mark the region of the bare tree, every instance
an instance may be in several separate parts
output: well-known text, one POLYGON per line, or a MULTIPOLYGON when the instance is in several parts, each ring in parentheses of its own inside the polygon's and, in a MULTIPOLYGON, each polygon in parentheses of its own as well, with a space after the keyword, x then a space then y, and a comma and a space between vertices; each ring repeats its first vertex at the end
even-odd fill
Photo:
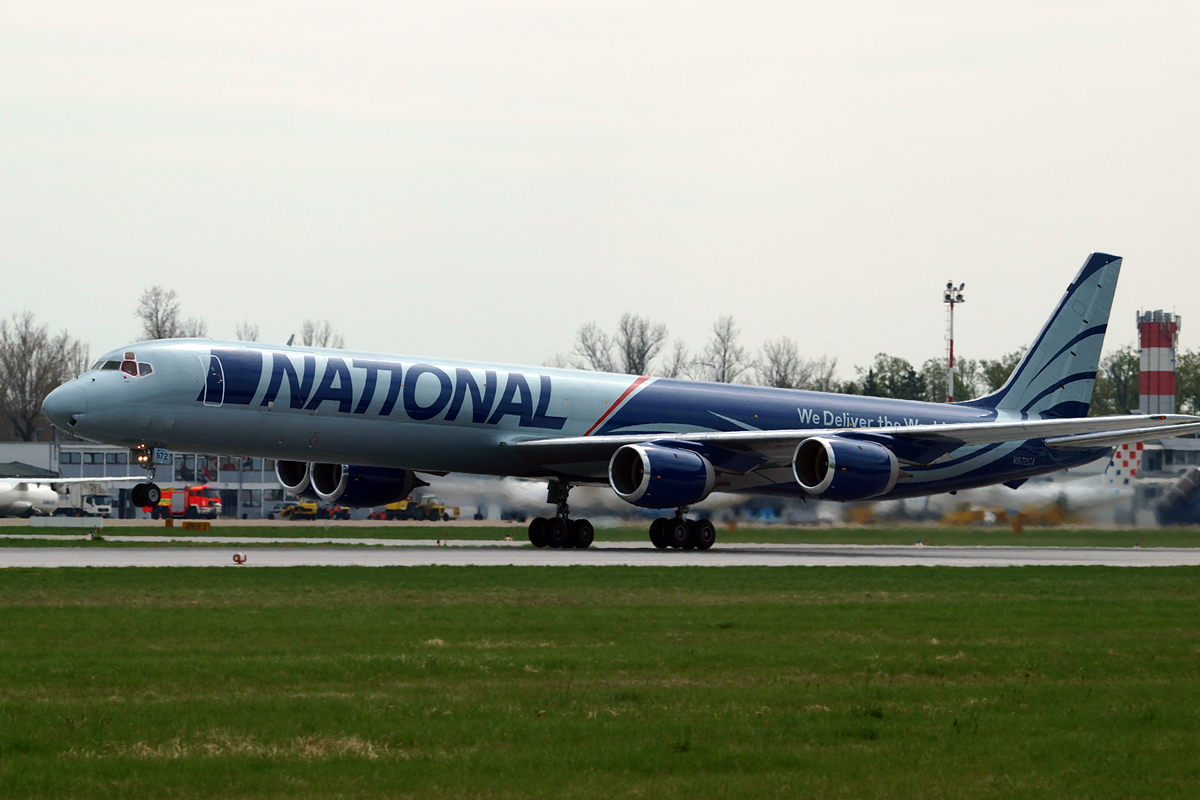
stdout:
POLYGON ((703 352, 696 358, 696 371, 702 379, 725 383, 734 383, 749 369, 748 354, 745 348, 738 343, 740 332, 732 316, 725 315, 719 318, 712 326, 713 335, 703 352))
POLYGON ((625 312, 619 321, 615 344, 621 360, 621 367, 626 374, 641 375, 648 374, 651 362, 663 348, 667 340, 668 331, 665 324, 655 323, 645 317, 625 312))
POLYGON ((306 318, 301 324, 300 335, 301 344, 305 346, 324 348, 341 349, 345 347, 343 337, 333 329, 329 320, 316 321, 306 318))
POLYGON ((840 389, 835 377, 837 360, 823 356, 817 359, 807 359, 800 356, 797 344, 788 337, 783 336, 776 340, 768 340, 762 347, 761 356, 754 364, 758 384, 773 387, 832 392, 840 389))
POLYGON ((204 338, 207 334, 207 325, 203 320, 193 317, 181 322, 178 329, 178 338, 204 338))
POLYGON ((776 340, 768 340, 762 345, 761 354, 754 367, 758 383, 764 386, 793 389, 802 388, 802 384, 808 380, 809 376, 805 371, 805 365, 800 358, 796 342, 785 335, 776 340))
POLYGON ((590 369, 602 372, 618 372, 613 355, 614 340, 594 322, 589 322, 581 327, 577 333, 574 354, 579 360, 579 367, 586 369, 590 369))
POLYGON ((672 351, 669 357, 665 359, 662 366, 658 371, 661 377, 681 379, 692 377, 694 360, 690 355, 686 346, 682 340, 676 339, 673 343, 672 351))
POLYGON ((88 347, 64 332, 50 336, 48 325, 36 325, 32 312, 14 312, 11 320, 0 320, 0 411, 16 438, 25 441, 35 441, 39 429, 50 425, 41 416, 42 401, 48 393, 65 381, 78 375, 87 368, 88 347))
POLYGON ((258 325, 247 320, 237 324, 235 330, 235 336, 237 340, 249 342, 258 342, 260 333, 258 325))
POLYGON ((207 324, 198 318, 181 319, 177 292, 155 285, 145 290, 140 298, 134 314, 142 323, 142 338, 149 340, 181 338, 201 338, 207 334, 207 324))
POLYGON ((825 355, 819 358, 808 362, 811 369, 811 376, 808 384, 799 388, 823 392, 839 392, 843 390, 843 386, 836 378, 837 358, 828 359, 825 355))

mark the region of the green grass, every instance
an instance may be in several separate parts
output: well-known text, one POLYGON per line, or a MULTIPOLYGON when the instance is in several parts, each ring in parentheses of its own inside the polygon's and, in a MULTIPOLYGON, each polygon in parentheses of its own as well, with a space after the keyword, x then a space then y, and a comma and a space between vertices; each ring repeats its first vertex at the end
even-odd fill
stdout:
POLYGON ((0 797, 915 797, 1194 797, 1200 767, 1200 569, 1018 568, 1001 569, 873 568, 428 568, 250 570, 110 569, 0 570, 0 797))

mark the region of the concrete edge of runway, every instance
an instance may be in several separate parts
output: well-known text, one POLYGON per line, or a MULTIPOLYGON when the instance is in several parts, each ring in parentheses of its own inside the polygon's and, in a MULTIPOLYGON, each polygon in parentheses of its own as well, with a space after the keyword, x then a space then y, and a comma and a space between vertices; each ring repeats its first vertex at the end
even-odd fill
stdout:
POLYGON ((1200 566, 1200 548, 1083 547, 982 545, 956 546, 829 544, 719 544, 710 551, 658 550, 646 542, 600 542, 587 549, 541 550, 521 541, 458 541, 447 544, 434 540, 325 540, 265 539, 231 540, 227 537, 113 537, 105 539, 125 545, 154 542, 159 547, 0 547, 0 568, 113 566, 168 567, 225 566, 411 566, 434 565, 486 566, 891 566, 1118 566, 1123 567, 1200 566), (232 556, 241 550, 246 559, 236 564, 232 556))

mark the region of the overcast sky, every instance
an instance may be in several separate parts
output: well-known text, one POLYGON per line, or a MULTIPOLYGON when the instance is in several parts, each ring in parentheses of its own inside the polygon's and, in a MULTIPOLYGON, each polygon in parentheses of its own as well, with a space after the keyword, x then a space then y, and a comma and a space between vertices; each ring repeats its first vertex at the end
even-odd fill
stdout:
POLYGON ((0 18, 0 314, 24 309, 90 343, 93 356, 137 338, 136 297, 152 283, 178 290, 185 315, 203 317, 212 336, 232 338, 237 322, 257 322, 266 341, 285 341, 304 318, 328 318, 354 349, 536 364, 569 349, 578 326, 592 319, 611 329, 625 310, 649 315, 697 350, 718 315, 733 314, 749 347, 788 334, 806 355, 837 357, 845 378, 880 350, 919 363, 944 352, 944 281, 966 282, 955 350, 963 357, 997 357, 1029 342, 1088 253, 1101 250, 1126 257, 1107 345, 1133 343, 1137 308, 1165 308, 1183 314, 1182 346, 1200 345, 1200 243, 1200 4, 1140 2, 871 3, 527 2, 15 3, 0 18))

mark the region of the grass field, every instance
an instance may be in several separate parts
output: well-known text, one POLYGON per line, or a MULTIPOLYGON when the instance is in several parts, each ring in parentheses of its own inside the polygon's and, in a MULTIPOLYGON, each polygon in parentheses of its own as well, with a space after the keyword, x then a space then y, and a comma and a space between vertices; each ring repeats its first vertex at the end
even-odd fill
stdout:
MULTIPOLYGON (((766 527, 718 528, 718 543, 893 544, 910 545, 920 541, 928 545, 1112 547, 1200 547, 1200 529, 1184 527, 1144 529, 1097 529, 1066 527, 1027 528, 1020 535, 1005 527, 949 527, 945 526, 901 527, 869 526, 828 528, 830 527, 766 527)), ((521 526, 487 526, 443 524, 355 526, 294 523, 258 526, 216 524, 201 536, 236 538, 363 538, 405 540, 449 538, 456 541, 499 540, 507 534, 520 541, 527 541, 527 530, 521 526)), ((180 528, 109 523, 102 528, 102 536, 174 536, 184 539, 191 533, 180 528)), ((649 542, 645 529, 631 526, 596 530, 596 541, 649 542)), ((61 533, 64 541, 80 542, 81 529, 30 528, 5 526, 0 532, 8 535, 61 533)), ((17 540, 0 539, 0 546, 16 546, 17 540)), ((23 540, 37 547, 48 540, 23 540)))
POLYGON ((814 568, 427 568, 0 570, 0 797, 1006 797, 1195 797, 1200 776, 1200 569, 1072 568, 946 569, 814 568))

